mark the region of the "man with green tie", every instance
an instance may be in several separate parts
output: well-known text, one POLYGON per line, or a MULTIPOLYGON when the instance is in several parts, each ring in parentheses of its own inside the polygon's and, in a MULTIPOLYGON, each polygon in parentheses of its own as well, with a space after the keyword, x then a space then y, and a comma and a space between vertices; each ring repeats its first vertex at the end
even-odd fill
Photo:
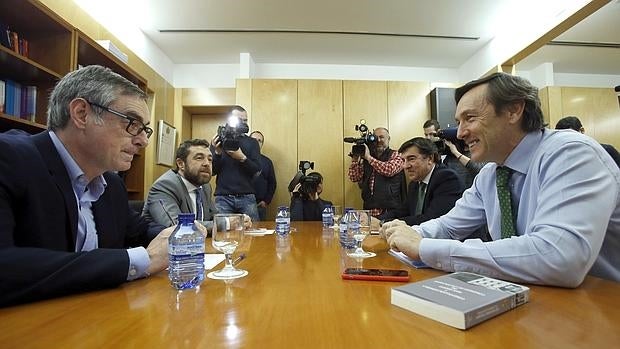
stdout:
POLYGON ((398 150, 400 156, 403 160, 403 170, 409 181, 407 200, 402 207, 397 210, 392 211, 385 217, 384 221, 389 221, 397 218, 404 221, 409 225, 419 224, 447 213, 461 196, 463 192, 463 185, 456 172, 445 165, 441 164, 440 157, 437 147, 431 140, 421 137, 417 137, 404 142, 398 150))
POLYGON ((511 281, 567 287, 579 287, 587 273, 620 282, 620 171, 612 159, 595 140, 576 132, 562 132, 545 128, 537 89, 525 79, 503 73, 496 73, 459 87, 454 94, 457 104, 455 119, 459 125, 457 137, 470 147, 472 161, 489 162, 476 177, 472 186, 448 213, 440 217, 412 227, 399 220, 382 225, 381 232, 391 247, 434 268, 446 271, 468 271, 511 281), (485 242, 478 239, 460 240, 486 223, 493 241, 485 242))

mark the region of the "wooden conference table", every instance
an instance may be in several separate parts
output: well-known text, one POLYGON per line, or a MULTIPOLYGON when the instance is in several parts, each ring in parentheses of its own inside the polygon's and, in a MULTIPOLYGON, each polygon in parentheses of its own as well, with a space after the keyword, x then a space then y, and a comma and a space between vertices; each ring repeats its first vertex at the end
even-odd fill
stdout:
MULTIPOLYGON (((322 233, 320 222, 294 222, 297 231, 290 235, 289 244, 277 244, 274 235, 247 237, 244 246, 247 258, 238 266, 249 271, 249 275, 229 283, 207 279, 197 291, 177 292, 170 286, 165 272, 112 289, 39 302, 0 310, 0 347, 5 348, 122 348, 126 347, 207 348, 231 347, 256 348, 459 348, 464 347, 487 348, 605 348, 618 347, 620 340, 620 284, 590 277, 576 290, 531 285, 531 299, 529 303, 485 322, 466 331, 458 330, 391 305, 389 289, 402 283, 342 280, 340 276, 342 268, 354 266, 409 269, 412 282, 439 275, 440 271, 410 269, 386 253, 361 261, 351 259, 341 252, 337 236, 322 233)), ((260 226, 274 226, 262 222, 260 226)))

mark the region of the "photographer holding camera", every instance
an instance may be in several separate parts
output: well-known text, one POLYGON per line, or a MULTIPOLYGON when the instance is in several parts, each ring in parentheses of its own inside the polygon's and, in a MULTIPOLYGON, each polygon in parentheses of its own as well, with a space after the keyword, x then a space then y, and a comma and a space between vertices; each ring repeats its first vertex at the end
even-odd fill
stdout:
POLYGON ((364 203, 363 208, 371 211, 371 215, 380 219, 383 214, 391 210, 398 209, 406 196, 405 192, 406 188, 404 176, 402 170, 403 160, 396 151, 389 148, 390 135, 387 128, 379 127, 373 131, 375 141, 369 146, 366 141, 363 145, 364 149, 363 155, 354 151, 350 154, 352 161, 349 167, 348 176, 351 181, 358 183, 364 203))
POLYGON ((213 138, 211 145, 211 150, 213 154, 213 174, 216 175, 215 205, 218 213, 240 213, 247 214, 254 221, 259 221, 252 179, 260 173, 260 147, 256 140, 246 135, 249 130, 247 123, 247 111, 239 106, 233 106, 227 125, 218 127, 218 132, 213 138))
POLYGON ((323 178, 321 174, 317 172, 312 172, 307 175, 302 176, 300 180, 295 186, 292 192, 290 207, 291 215, 291 220, 296 221, 320 221, 322 218, 322 213, 325 207, 332 207, 332 202, 324 200, 319 197, 323 189, 323 178))
POLYGON ((465 150, 462 144, 460 150, 455 143, 459 142, 456 138, 456 128, 449 128, 442 130, 437 120, 427 120, 423 126, 425 138, 434 142, 442 155, 441 162, 456 172, 465 186, 465 189, 469 188, 473 183, 474 178, 485 164, 472 161, 469 156, 469 151, 465 150))

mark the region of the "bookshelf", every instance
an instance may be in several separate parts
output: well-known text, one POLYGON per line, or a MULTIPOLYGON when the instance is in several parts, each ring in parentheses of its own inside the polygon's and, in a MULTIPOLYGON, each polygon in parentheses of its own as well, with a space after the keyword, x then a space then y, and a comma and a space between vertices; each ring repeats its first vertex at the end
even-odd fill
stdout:
MULTIPOLYGON (((147 92, 147 81, 124 63, 108 52, 95 41, 65 21, 44 5, 36 0, 0 0, 0 35, 5 35, 5 31, 9 29, 28 41, 28 53, 21 54, 8 47, 0 45, 0 80, 10 80, 22 86, 36 86, 36 110, 34 118, 26 119, 0 112, 0 132, 15 128, 31 133, 37 133, 46 129, 47 118, 46 113, 49 96, 56 82, 67 73, 81 66, 96 64, 108 67, 133 82, 147 92)), ((144 200, 144 151, 134 157, 131 169, 122 174, 127 187, 129 199, 136 200, 144 200)))

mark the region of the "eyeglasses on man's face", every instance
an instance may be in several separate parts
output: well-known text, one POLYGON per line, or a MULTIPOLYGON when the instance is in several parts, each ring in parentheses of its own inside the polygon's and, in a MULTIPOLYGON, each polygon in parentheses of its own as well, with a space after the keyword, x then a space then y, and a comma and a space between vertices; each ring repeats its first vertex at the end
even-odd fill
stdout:
POLYGON ((154 133, 153 129, 147 126, 141 121, 134 117, 129 116, 117 111, 101 105, 88 101, 88 103, 101 109, 124 119, 128 121, 128 124, 126 128, 126 132, 133 136, 138 136, 143 130, 146 134, 148 139, 154 133))

